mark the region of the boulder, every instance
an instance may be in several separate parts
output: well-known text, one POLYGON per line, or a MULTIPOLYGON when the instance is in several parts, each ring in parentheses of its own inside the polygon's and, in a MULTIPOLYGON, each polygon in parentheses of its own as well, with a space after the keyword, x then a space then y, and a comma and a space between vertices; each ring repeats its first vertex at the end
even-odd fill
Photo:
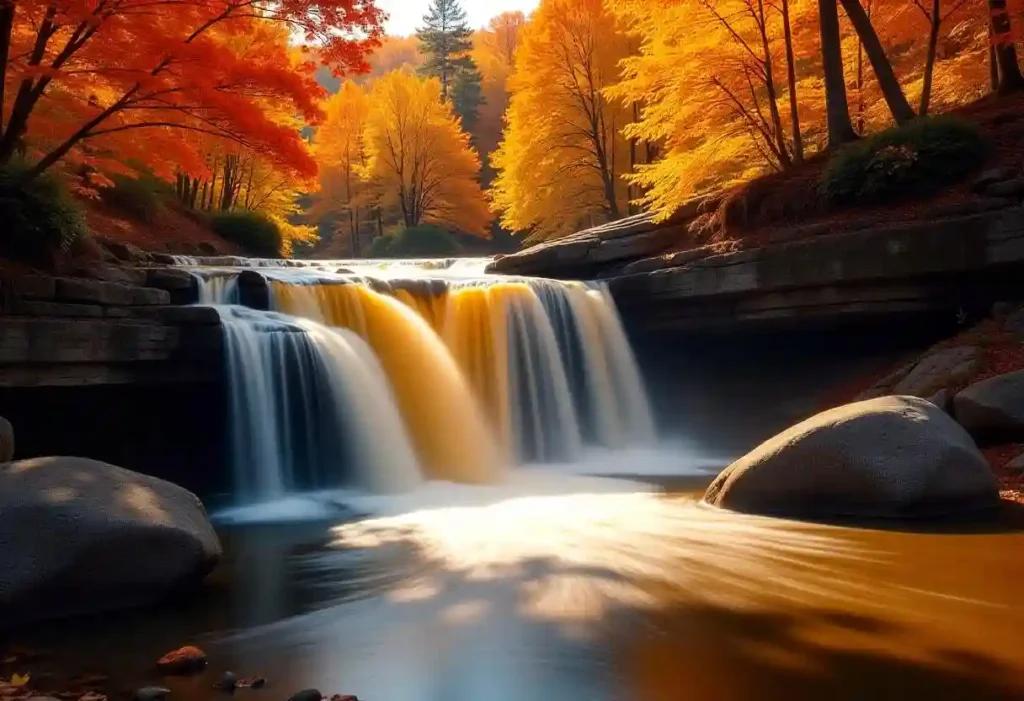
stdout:
POLYGON ((181 588, 197 584, 211 570, 221 555, 220 543, 197 496, 177 485, 90 459, 70 457, 45 457, 0 464, 0 603, 0 619, 12 623, 149 604, 181 588))
POLYGON ((1022 454, 1013 459, 1006 464, 1006 469, 1019 472, 1024 472, 1024 452, 1022 454))
POLYGON ((943 349, 922 358, 907 375, 894 384, 890 393, 900 395, 910 395, 924 398, 932 395, 941 388, 968 377, 977 370, 979 349, 973 346, 964 346, 943 349))
POLYGON ((927 517, 971 512, 1000 504, 996 479, 969 435, 955 421, 930 402, 920 398, 893 396, 864 401, 823 412, 777 435, 725 469, 708 489, 705 502, 722 508, 749 513, 800 518, 874 517, 889 518, 927 517))
POLYGON ((103 244, 108 251, 119 261, 127 263, 142 263, 146 262, 150 259, 149 254, 144 252, 133 244, 119 241, 104 240, 103 244))
POLYGON ((954 415, 959 423, 978 439, 985 440, 1001 440, 1005 441, 1024 440, 1024 371, 1017 371, 987 379, 969 386, 954 397, 954 415))
POLYGON ((0 416, 0 463, 6 463, 13 459, 14 453, 14 437, 13 428, 9 421, 0 416))

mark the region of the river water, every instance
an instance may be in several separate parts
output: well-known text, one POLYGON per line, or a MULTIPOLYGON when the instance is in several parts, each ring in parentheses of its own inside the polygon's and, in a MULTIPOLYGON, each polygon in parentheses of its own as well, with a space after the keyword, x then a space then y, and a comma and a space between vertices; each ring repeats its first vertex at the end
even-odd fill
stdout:
MULTIPOLYGON (((601 285, 487 278, 455 266, 443 280, 421 262, 355 274, 346 269, 285 269, 273 261, 248 261, 267 275, 270 312, 220 306, 228 334, 235 504, 216 510, 226 558, 200 595, 161 608, 38 626, 17 632, 17 643, 49 652, 31 671, 36 688, 60 688, 63 678, 86 672, 110 675, 116 695, 153 682, 171 687, 174 701, 211 701, 222 696, 212 685, 225 670, 269 679, 264 690, 239 690, 235 696, 283 700, 307 687, 373 701, 728 701, 734 700, 1024 699, 1024 517, 1009 508, 982 523, 954 524, 930 532, 890 523, 825 526, 725 513, 698 503, 715 472, 757 441, 729 447, 732 454, 709 453, 690 442, 737 423, 752 383, 733 376, 734 393, 718 398, 729 408, 691 399, 686 412, 662 409, 660 443, 615 306, 601 285), (206 649, 211 666, 199 677, 165 680, 151 671, 157 657, 186 643, 206 649)), ((680 395, 698 379, 713 384, 735 372, 705 373, 680 361, 676 348, 667 346, 668 366, 655 373, 654 394, 680 395)), ((207 302, 227 305, 241 301, 233 269, 197 270, 207 302)), ((775 405, 793 391, 781 377, 765 403, 775 405)), ((764 412, 754 412, 759 431, 766 425, 764 412)))
POLYGON ((1019 513, 1001 513, 988 523, 938 532, 814 525, 722 513, 699 505, 697 483, 671 483, 668 495, 647 483, 562 477, 543 497, 480 493, 433 501, 462 504, 366 519, 222 528, 227 558, 204 597, 157 611, 83 620, 24 632, 20 642, 52 651, 46 665, 68 674, 86 671, 108 673, 126 690, 145 683, 167 683, 177 698, 216 699, 212 684, 223 670, 268 678, 268 689, 238 691, 237 696, 285 698, 302 687, 386 701, 521 701, 664 701, 670 699, 1024 699, 1024 533, 1019 513), (191 679, 162 679, 147 671, 161 654, 184 643, 200 644, 211 656, 207 673, 191 679))

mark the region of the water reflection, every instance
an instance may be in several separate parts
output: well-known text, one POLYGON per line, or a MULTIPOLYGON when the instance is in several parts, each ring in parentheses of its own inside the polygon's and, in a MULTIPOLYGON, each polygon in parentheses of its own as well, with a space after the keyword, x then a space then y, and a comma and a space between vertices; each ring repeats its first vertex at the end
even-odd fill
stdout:
MULTIPOLYGON (((169 683, 178 698, 217 701, 210 684, 223 669, 268 677, 279 698, 306 687, 388 701, 625 701, 786 699, 1024 699, 1024 602, 1022 598, 1024 535, 1017 533, 935 534, 825 527, 723 513, 698 506, 693 499, 638 492, 508 498, 483 505, 432 509, 329 527, 326 523, 226 530, 227 561, 210 595, 195 610, 127 617, 71 632, 66 627, 41 645, 55 648, 71 671, 143 670, 170 647, 193 641, 205 646, 214 662, 206 678, 169 683)), ((165 681, 141 676, 135 684, 165 681)))

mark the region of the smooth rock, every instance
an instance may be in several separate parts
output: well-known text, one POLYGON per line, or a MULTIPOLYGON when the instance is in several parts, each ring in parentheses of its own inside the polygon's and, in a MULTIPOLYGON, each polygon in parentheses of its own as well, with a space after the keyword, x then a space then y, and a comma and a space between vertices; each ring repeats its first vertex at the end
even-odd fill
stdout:
POLYGON ((981 173, 972 183, 971 188, 976 192, 988 191, 991 186, 998 183, 1013 179, 1017 174, 1016 169, 1011 167, 1001 167, 987 170, 981 173))
POLYGON ((15 448, 13 426, 4 418, 0 416, 0 463, 5 463, 11 461, 14 455, 14 446, 15 448))
POLYGON ((959 423, 978 439, 1011 441, 1019 439, 1024 440, 1024 371, 1017 371, 987 379, 969 386, 954 397, 954 415, 959 423))
POLYGON ((123 267, 106 263, 86 263, 76 268, 76 273, 86 278, 102 281, 118 283, 136 286, 145 284, 147 274, 141 270, 123 267))
POLYGON ((234 691, 237 685, 238 680, 236 676, 233 672, 227 671, 221 677, 214 686, 218 689, 229 692, 234 691))
POLYGON ((180 588, 197 584, 221 557, 221 546, 198 497, 177 485, 97 461, 71 457, 45 457, 0 464, 0 604, 0 620, 22 622, 65 615, 121 609, 151 603, 180 588))
POLYGON ((155 288, 169 291, 189 290, 195 282, 192 276, 187 270, 179 268, 150 268, 145 271, 146 275, 146 287, 155 288))
POLYGON ((769 440, 725 469, 709 488, 704 498, 709 504, 741 512, 799 518, 874 517, 901 518, 942 516, 981 510, 999 505, 998 485, 986 461, 965 430, 933 404, 921 398, 892 396, 869 400, 832 409, 805 420, 769 440))
POLYGON ((931 396, 927 398, 927 400, 949 414, 950 395, 948 390, 942 389, 931 396))
POLYGON ((896 382, 891 391, 892 394, 928 397, 940 389, 959 380, 967 378, 977 370, 979 349, 973 345, 943 349, 921 358, 907 376, 896 382))
POLYGON ((993 196, 1002 197, 1007 197, 1017 199, 1024 197, 1024 178, 1020 177, 992 184, 986 188, 986 193, 993 196))
POLYGON ((143 262, 149 259, 149 255, 144 252, 140 249, 132 244, 118 241, 102 241, 105 248, 119 260, 128 263, 134 263, 143 262))
POLYGON ((1023 453, 1007 463, 1006 466, 1007 469, 1022 472, 1024 472, 1024 453, 1023 453))
POLYGON ((319 690, 315 689, 306 689, 293 694, 287 701, 320 701, 324 697, 319 690))
POLYGON ((169 688, 154 686, 146 686, 135 691, 133 697, 135 701, 161 701, 167 697, 171 692, 169 688))

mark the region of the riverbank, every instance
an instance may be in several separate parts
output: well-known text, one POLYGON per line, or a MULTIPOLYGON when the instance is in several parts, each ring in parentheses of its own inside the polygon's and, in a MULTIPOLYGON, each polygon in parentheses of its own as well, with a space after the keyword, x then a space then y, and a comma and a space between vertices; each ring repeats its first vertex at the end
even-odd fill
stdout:
MULTIPOLYGON (((1024 309, 1002 304, 995 307, 993 316, 940 342, 918 355, 907 357, 876 372, 855 377, 822 400, 819 408, 823 410, 861 399, 893 393, 905 393, 931 400, 956 415, 955 399, 962 392, 985 381, 1008 376, 1024 370, 1024 309)), ((1024 504, 1024 440, 1006 440, 1005 435, 994 439, 982 435, 980 442, 982 451, 1000 482, 1002 498, 1024 504)))

